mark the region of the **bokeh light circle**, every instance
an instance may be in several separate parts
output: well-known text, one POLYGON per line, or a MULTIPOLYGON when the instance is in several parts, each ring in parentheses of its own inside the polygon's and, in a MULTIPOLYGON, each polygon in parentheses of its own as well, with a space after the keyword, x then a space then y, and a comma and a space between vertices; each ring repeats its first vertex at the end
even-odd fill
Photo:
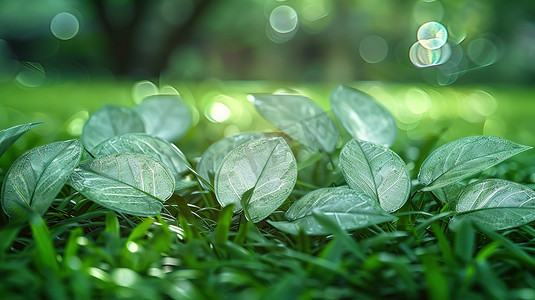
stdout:
MULTIPOLYGON (((443 86, 451 85, 455 82, 467 72, 468 60, 461 46, 457 44, 448 42, 447 44, 449 49, 448 50, 450 53, 449 59, 443 64, 437 67, 436 77, 438 85, 443 86)), ((446 46, 443 47, 444 50, 446 46)))
POLYGON ((483 38, 479 38, 470 42, 467 49, 467 54, 471 61, 480 66, 484 66, 492 64, 497 61, 498 54, 498 50, 494 43, 487 39, 483 38))
POLYGON ((443 19, 444 13, 444 8, 441 2, 437 1, 418 1, 413 8, 413 17, 416 22, 420 24, 430 20, 434 20, 439 21, 443 19))
POLYGON ((159 94, 168 95, 174 95, 180 97, 180 94, 174 87, 168 85, 161 87, 159 90, 159 94))
POLYGON ((467 100, 468 104, 472 107, 473 111, 482 116, 487 117, 491 115, 496 111, 498 107, 498 103, 494 97, 489 93, 482 90, 478 90, 468 95, 467 100))
POLYGON ((67 133, 71 135, 72 136, 80 136, 82 132, 83 128, 83 126, 87 120, 89 116, 89 115, 88 111, 83 110, 76 113, 67 121, 67 130, 66 128, 67 133))
POLYGON ((449 43, 446 43, 439 49, 436 50, 440 50, 440 57, 436 65, 440 65, 446 63, 450 58, 452 54, 452 51, 449 43))
POLYGON ((266 29, 266 34, 269 40, 270 40, 275 43, 280 44, 287 42, 294 38, 296 34, 297 30, 294 30, 290 32, 284 33, 277 32, 277 31, 273 29, 274 28, 267 24, 266 29))
POLYGON ((80 25, 78 20, 75 16, 67 12, 63 12, 56 15, 52 20, 50 24, 50 29, 53 35, 57 38, 61 40, 68 40, 74 38, 78 34, 80 25))
POLYGON ((237 102, 234 98, 224 95, 217 95, 213 97, 207 105, 205 109, 204 116, 210 121, 214 123, 222 123, 226 121, 232 116, 235 120, 241 116, 241 112, 236 106, 237 102))
POLYGON ((154 83, 144 80, 146 81, 142 81, 138 82, 133 86, 132 91, 132 96, 134 100, 137 104, 141 103, 143 99, 149 96, 158 94, 158 89, 154 83))
POLYGON ((386 41, 382 37, 375 35, 371 35, 364 38, 361 42, 359 48, 359 52, 362 59, 369 63, 378 63, 384 60, 388 53, 388 45, 386 41))
POLYGON ((15 77, 15 81, 21 85, 27 88, 33 88, 40 87, 45 82, 46 78, 46 73, 44 69, 41 64, 34 62, 25 62, 24 67, 15 77))
POLYGON ((417 33, 417 38, 419 42, 423 47, 431 50, 440 48, 447 42, 448 34, 446 28, 441 24, 437 22, 428 22, 420 26, 417 33))
POLYGON ((466 29, 464 24, 455 23, 451 23, 447 25, 448 39, 453 42, 457 44, 459 44, 464 41, 464 40, 467 36, 467 29, 466 29))
POLYGON ((230 110, 224 103, 220 102, 214 102, 210 109, 210 113, 209 116, 212 121, 219 123, 224 121, 228 119, 231 113, 230 110))
POLYGON ((123 287, 131 287, 135 285, 138 280, 138 276, 137 273, 130 269, 126 268, 117 268, 112 272, 111 277, 116 284, 123 287))
POLYGON ((431 98, 428 93, 420 89, 415 88, 411 88, 406 92, 405 97, 405 104, 410 111, 414 114, 421 114, 425 113, 430 110, 432 105, 431 98))
POLYGON ((507 132, 507 123, 500 119, 492 118, 490 118, 485 120, 485 122, 483 126, 483 134, 486 135, 496 136, 500 137, 504 137, 506 132, 507 132))
POLYGON ((409 57, 412 63, 416 66, 420 68, 435 66, 443 64, 449 60, 452 54, 451 48, 449 44, 445 44, 442 48, 436 49, 428 49, 422 46, 419 42, 415 42, 411 47, 409 51, 409 57))
POLYGON ((285 5, 281 5, 272 10, 269 18, 269 22, 274 31, 281 33, 288 33, 293 31, 297 27, 298 23, 298 18, 297 14, 295 10, 289 6, 285 5))
POLYGON ((303 28, 307 33, 312 34, 317 34, 325 30, 331 23, 335 15, 330 13, 334 4, 333 1, 327 0, 302 0, 297 11, 299 11, 299 26, 303 28))

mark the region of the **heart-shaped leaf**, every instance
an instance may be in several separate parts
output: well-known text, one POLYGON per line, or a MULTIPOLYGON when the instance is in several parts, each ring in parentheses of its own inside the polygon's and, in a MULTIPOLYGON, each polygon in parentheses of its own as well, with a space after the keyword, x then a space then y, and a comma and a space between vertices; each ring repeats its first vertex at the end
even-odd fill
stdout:
POLYGON ((365 93, 355 89, 341 85, 334 90, 331 95, 330 103, 334 113, 342 125, 353 138, 372 142, 389 147, 394 143, 397 133, 397 126, 394 118, 391 113, 371 96, 365 93))
POLYGON ((410 177, 406 166, 402 159, 393 151, 383 146, 370 142, 353 139, 346 144, 341 151, 340 156, 340 166, 347 183, 350 187, 367 195, 378 202, 383 209, 388 212, 394 211, 402 207, 409 197, 410 189, 410 177))
POLYGON ((98 158, 82 164, 75 170, 68 183, 70 185, 84 196, 100 205, 117 211, 140 216, 152 216, 158 214, 163 207, 162 203, 172 195, 175 181, 171 172, 165 165, 149 156, 142 154, 113 154, 98 158))
POLYGON ((500 230, 520 226, 531 222, 535 220, 535 191, 516 183, 500 179, 487 179, 468 185, 462 192, 457 203, 456 210, 459 214, 453 218, 450 224, 451 229, 455 229, 457 224, 463 219, 469 219, 474 222, 492 230, 500 230))
POLYGON ((531 147, 518 144, 512 142, 501 138, 490 136, 470 136, 453 141, 442 146, 431 153, 422 164, 418 177, 419 181, 425 186, 421 191, 427 191, 446 186, 473 175, 499 163, 521 152, 531 149, 531 147))
POLYGON ((129 153, 136 153, 145 154, 164 163, 171 171, 177 182, 179 181, 181 176, 189 170, 188 168, 189 164, 184 154, 174 145, 160 138, 141 133, 132 133, 114 137, 113 137, 100 144, 91 152, 95 158, 112 154, 129 153))
POLYGON ((197 165, 197 171, 200 176, 211 183, 213 184, 214 176, 225 156, 238 146, 255 139, 269 136, 273 134, 258 132, 248 132, 246 133, 240 133, 223 138, 217 141, 208 147, 202 155, 198 164, 197 165))
POLYGON ((142 118, 145 126, 146 133, 162 138, 168 141, 174 141, 183 136, 188 131, 192 124, 192 115, 191 111, 184 101, 182 101, 177 95, 154 95, 146 98, 137 106, 132 109, 142 118))
POLYGON ((43 214, 51 204, 80 161, 83 150, 81 142, 77 139, 48 144, 32 149, 21 156, 13 163, 7 173, 3 184, 1 201, 2 207, 7 215, 13 218, 20 218, 26 215, 28 208, 32 208, 40 214, 43 214))
POLYGON ((395 220, 396 218, 383 210, 375 200, 359 191, 343 187, 338 187, 334 188, 324 188, 313 191, 307 194, 292 204, 285 216, 290 221, 272 222, 268 222, 273 226, 283 231, 296 234, 303 229, 307 234, 318 235, 329 234, 313 216, 314 212, 318 212, 331 219, 340 226, 343 230, 351 230, 368 227, 372 225, 395 220))
POLYGON ((246 192, 250 193, 247 198, 247 214, 252 222, 260 222, 274 211, 284 202, 291 192, 295 184, 297 176, 297 165, 294 157, 289 147, 283 139, 279 137, 274 138, 261 138, 250 141, 235 148, 225 157, 215 177, 215 190, 217 198, 222 207, 231 204, 235 205, 235 211, 242 209, 242 198, 246 192))
POLYGON ((13 143, 25 133, 41 123, 31 123, 27 124, 19 125, 6 129, 0 131, 0 158, 13 143))
POLYGON ((283 132, 293 139, 314 151, 321 150, 328 152, 332 152, 335 148, 339 135, 339 133, 333 120, 315 103, 306 97, 294 95, 279 95, 257 94, 252 96, 254 105, 261 115, 283 132))
POLYGON ((84 125, 81 137, 83 143, 86 149, 90 151, 94 149, 99 144, 110 138, 128 133, 145 132, 145 128, 142 119, 133 110, 123 107, 118 106, 106 105, 91 115, 84 125))

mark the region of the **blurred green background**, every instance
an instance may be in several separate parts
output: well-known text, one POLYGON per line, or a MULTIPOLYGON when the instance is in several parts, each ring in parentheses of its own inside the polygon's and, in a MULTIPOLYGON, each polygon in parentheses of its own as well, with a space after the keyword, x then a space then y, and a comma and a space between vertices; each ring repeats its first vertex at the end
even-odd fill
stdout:
POLYGON ((535 84, 535 1, 461 0, 287 0, 151 0, 0 0, 0 128, 31 122, 46 122, 16 144, 17 151, 8 152, 0 167, 8 165, 22 151, 47 142, 79 136, 87 116, 105 103, 132 106, 147 95, 158 93, 179 94, 192 108, 195 126, 177 145, 192 157, 197 157, 209 144, 223 136, 242 131, 275 129, 254 111, 247 99, 247 93, 299 93, 311 98, 329 112, 329 93, 340 83, 348 84, 369 93, 391 110, 397 119, 401 137, 394 148, 405 153, 404 158, 411 158, 410 142, 422 142, 434 135, 441 134, 443 140, 478 134, 497 135, 526 145, 535 145, 533 120, 535 84), (410 57, 409 51, 416 42, 419 27, 428 21, 440 22, 448 32, 447 44, 439 49, 426 51, 410 57))
POLYGON ((144 0, 0 0, 0 68, 3 82, 17 76, 20 84, 34 86, 43 81, 50 82, 76 78, 110 77, 159 80, 168 82, 212 78, 223 80, 271 80, 296 82, 309 81, 344 82, 362 80, 375 80, 401 82, 425 81, 434 84, 489 82, 520 84, 533 84, 535 77, 535 2, 531 0, 504 1, 500 0, 294 0, 144 0), (441 22, 449 32, 448 43, 455 48, 454 63, 446 68, 415 68, 409 59, 409 49, 415 41, 418 28, 427 21, 441 22))

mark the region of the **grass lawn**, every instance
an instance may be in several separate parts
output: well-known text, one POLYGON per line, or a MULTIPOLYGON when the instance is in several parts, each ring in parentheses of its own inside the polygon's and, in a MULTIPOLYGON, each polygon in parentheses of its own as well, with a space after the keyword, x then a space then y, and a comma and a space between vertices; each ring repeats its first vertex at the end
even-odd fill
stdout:
MULTIPOLYGON (((535 229, 529 224, 497 232, 469 222, 460 224, 454 232, 447 226, 453 212, 430 193, 416 193, 401 210, 394 213, 398 220, 347 232, 325 219, 322 224, 333 233, 325 236, 294 235, 278 230, 265 221, 253 224, 227 207, 221 208, 214 194, 195 184, 173 195, 166 203, 161 215, 154 217, 137 217, 105 209, 65 186, 45 214, 15 223, 2 214, 0 236, 0 299, 50 298, 54 299, 393 299, 535 299, 535 229)), ((535 146, 533 120, 535 88, 503 86, 467 86, 438 88, 420 85, 394 85, 375 82, 350 84, 372 95, 393 113, 398 125, 398 138, 392 148, 406 162, 412 178, 416 178, 421 161, 436 147, 452 140, 471 135, 494 135, 525 145, 535 146)), ((0 83, 0 129, 31 122, 44 122, 17 141, 0 160, 0 181, 17 157, 34 147, 47 143, 78 137, 88 116, 106 103, 132 107, 137 96, 132 82, 105 83, 101 82, 68 83, 25 89, 12 84, 0 83)), ((267 82, 230 82, 208 81, 196 83, 179 83, 173 86, 192 109, 194 127, 176 144, 194 165, 207 147, 224 136, 243 131, 273 131, 274 127, 261 117, 247 99, 249 93, 297 92, 308 96, 330 113, 329 96, 337 84, 291 84, 267 82), (207 120, 218 116, 213 107, 215 102, 224 104, 230 112, 217 122, 207 120)), ((530 150, 478 174, 474 178, 500 178, 510 180, 531 188, 535 187, 535 151, 530 150)), ((267 219, 281 221, 289 206, 303 195, 320 186, 328 170, 312 165, 302 169, 311 171, 311 180, 299 180, 287 201, 267 219)), ((342 135, 342 139, 349 140, 349 134, 342 135)))

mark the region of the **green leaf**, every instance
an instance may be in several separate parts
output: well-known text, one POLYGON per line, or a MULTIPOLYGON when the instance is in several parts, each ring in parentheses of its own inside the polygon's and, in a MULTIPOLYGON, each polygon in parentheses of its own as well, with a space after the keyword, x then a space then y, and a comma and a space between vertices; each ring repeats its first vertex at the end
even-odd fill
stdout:
POLYGON ((428 191, 449 185, 480 172, 505 160, 521 152, 531 149, 531 147, 518 144, 512 142, 501 138, 490 136, 470 136, 453 141, 444 145, 433 151, 423 163, 418 176, 419 181, 425 186, 421 191, 428 191))
POLYGON ((367 227, 373 225, 397 219, 383 210, 375 200, 359 191, 343 187, 337 187, 335 188, 324 188, 313 191, 307 194, 294 202, 285 215, 289 222, 268 222, 273 226, 283 231, 295 234, 302 230, 311 235, 322 235, 332 233, 318 223, 313 213, 319 213, 329 218, 339 225, 344 230, 352 230, 367 227))
POLYGON ((185 102, 175 95, 154 95, 146 98, 137 106, 132 109, 140 116, 143 121, 147 133, 169 141, 174 141, 183 136, 190 128, 192 124, 192 114, 185 102))
POLYGON ((224 158, 235 148, 254 139, 271 136, 269 133, 257 132, 248 132, 246 133, 240 133, 223 138, 217 141, 208 147, 202 155, 196 169, 200 176, 211 183, 214 181, 214 177, 224 158))
POLYGON ((487 179, 468 185, 462 192, 457 203, 456 210, 457 214, 450 223, 450 228, 455 229, 462 219, 469 219, 475 223, 493 230, 501 230, 520 226, 531 222, 535 220, 535 191, 516 183, 500 179, 487 179))
POLYGON ((114 154, 104 156, 82 164, 75 171, 68 183, 70 185, 84 196, 100 205, 117 211, 140 216, 152 216, 158 214, 163 207, 162 202, 168 199, 173 193, 175 180, 170 170, 165 165, 149 156, 142 154, 114 154))
POLYGON ((94 149, 99 144, 110 138, 128 133, 145 132, 145 127, 141 118, 133 110, 123 107, 118 106, 106 105, 91 115, 84 125, 81 137, 83 143, 86 149, 90 151, 94 149))
POLYGON ((215 177, 215 188, 217 199, 223 207, 231 204, 235 204, 234 211, 242 210, 241 200, 244 193, 249 190, 253 191, 248 203, 247 209, 252 222, 258 222, 265 218, 278 208, 290 194, 295 184, 297 176, 297 165, 294 157, 289 147, 281 137, 255 139, 237 147, 228 154, 223 161, 215 177))
POLYGON ((189 165, 186 157, 176 146, 160 138, 141 133, 132 133, 114 137, 113 137, 96 146, 91 152, 95 158, 112 154, 129 153, 137 153, 147 155, 165 164, 171 171, 176 181, 174 185, 177 185, 179 180, 181 180, 181 176, 189 170, 186 164, 189 165))
POLYGON ((383 209, 388 212, 392 212, 402 207, 409 197, 410 191, 410 177, 406 166, 402 159, 393 151, 383 146, 370 142, 353 139, 346 144, 341 151, 340 156, 340 167, 347 182, 350 187, 367 195, 378 202, 383 209))
POLYGON ((188 176, 185 176, 175 181, 175 187, 174 192, 177 193, 193 187, 197 186, 199 182, 198 181, 193 179, 188 176))
POLYGON ((463 189, 464 188, 466 187, 466 183, 460 182, 455 182, 455 183, 439 188, 432 190, 432 192, 441 202, 445 204, 448 203, 456 203, 457 200, 459 196, 463 189))
POLYGON ((2 207, 7 215, 13 218, 20 218, 27 215, 27 209, 32 208, 40 214, 43 214, 48 208, 73 172, 80 161, 83 150, 80 140, 76 139, 48 144, 33 149, 20 156, 12 165, 7 173, 3 184, 1 201, 2 207))
POLYGON ((293 139, 314 151, 322 150, 328 152, 334 151, 339 135, 339 133, 334 122, 321 107, 306 97, 294 95, 279 95, 257 94, 252 96, 254 105, 261 115, 283 132, 293 139))
POLYGON ((27 124, 19 125, 6 129, 0 131, 0 158, 13 143, 25 133, 41 123, 31 123, 27 124))
POLYGON ((361 91, 348 87, 340 85, 332 92, 330 99, 330 103, 334 113, 342 125, 353 138, 362 140, 369 141, 389 147, 394 143, 397 133, 397 127, 395 119, 387 109, 376 101, 373 97, 361 91))

